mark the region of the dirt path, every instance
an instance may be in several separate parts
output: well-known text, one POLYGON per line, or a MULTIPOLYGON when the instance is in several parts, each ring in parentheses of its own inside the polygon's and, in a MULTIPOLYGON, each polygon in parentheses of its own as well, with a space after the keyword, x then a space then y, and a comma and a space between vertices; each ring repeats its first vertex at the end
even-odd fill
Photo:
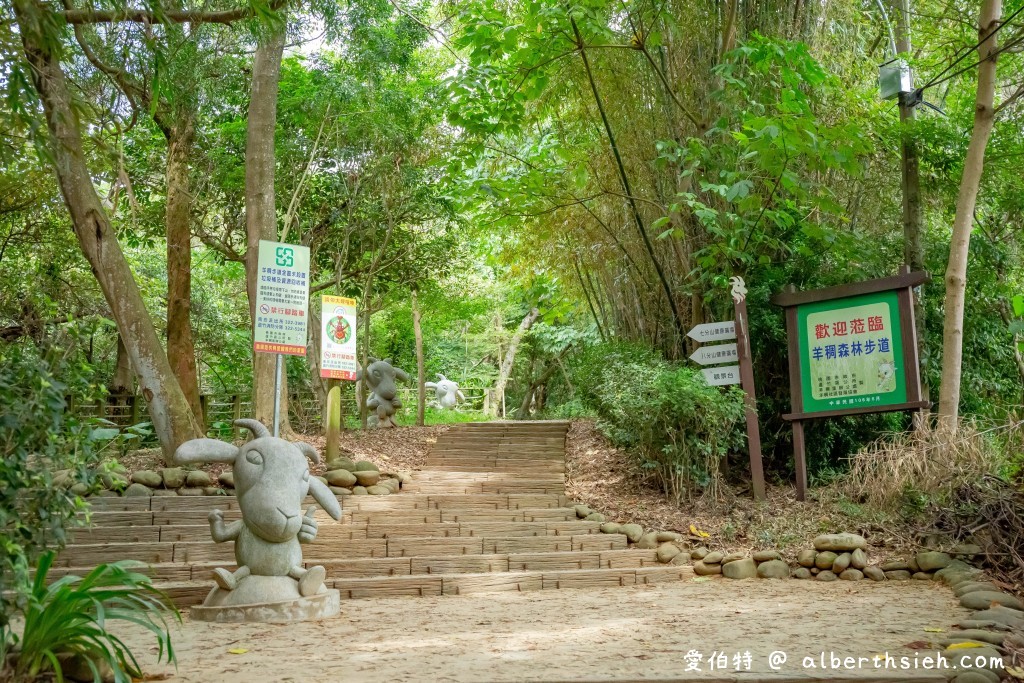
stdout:
MULTIPOLYGON (((411 599, 399 598, 343 602, 341 616, 326 621, 287 625, 215 625, 187 622, 174 641, 180 663, 174 681, 237 683, 369 681, 614 681, 643 680, 760 681, 809 680, 943 681, 945 673, 921 668, 916 670, 876 669, 867 661, 864 668, 810 669, 801 664, 810 655, 820 667, 819 653, 824 652, 827 666, 832 652, 839 658, 885 656, 908 657, 910 662, 935 652, 924 643, 939 636, 924 629, 947 628, 967 614, 944 585, 919 582, 883 583, 866 582, 752 581, 701 580, 682 583, 593 590, 562 590, 411 599), (787 653, 788 662, 774 672, 766 661, 773 650, 787 653), (710 661, 714 652, 727 654, 727 669, 711 672, 710 661), (700 672, 687 671, 687 652, 701 652, 700 672), (736 672, 733 655, 751 652, 749 672, 742 660, 736 672), (243 654, 229 654, 230 649, 248 650, 243 654)), ((144 655, 148 673, 175 673, 172 667, 153 665, 152 641, 133 631, 127 639, 144 655)))

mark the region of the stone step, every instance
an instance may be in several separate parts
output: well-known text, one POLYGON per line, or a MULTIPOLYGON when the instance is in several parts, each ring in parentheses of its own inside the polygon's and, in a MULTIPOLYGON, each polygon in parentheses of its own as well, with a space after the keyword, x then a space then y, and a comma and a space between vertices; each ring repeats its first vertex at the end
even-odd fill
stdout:
MULTIPOLYGON (((317 540, 306 546, 306 553, 310 555, 318 553, 334 557, 398 557, 570 551, 575 550, 585 551, 623 549, 627 547, 626 537, 618 534, 585 533, 581 534, 530 536, 480 536, 369 538, 317 540)), ((208 561, 234 560, 233 544, 204 541, 173 541, 83 544, 68 546, 59 553, 54 562, 55 567, 91 567, 112 560, 135 560, 147 563, 188 563, 208 561)))
MULTIPOLYGON (((338 539, 456 536, 535 536, 598 533, 600 524, 596 522, 578 521, 447 521, 408 523, 390 521, 384 522, 336 522, 327 518, 326 512, 320 511, 318 536, 311 546, 322 545, 338 539)), ((104 543, 116 543, 196 541, 210 540, 209 524, 173 524, 158 526, 96 527, 76 530, 71 533, 71 546, 104 543)))
MULTIPOLYGON (((505 591, 551 590, 653 584, 687 580, 693 577, 692 568, 685 566, 659 566, 655 567, 553 570, 541 571, 403 575, 382 577, 327 579, 327 584, 340 591, 342 599, 360 599, 402 596, 457 595, 486 592, 505 591)), ((164 591, 179 608, 201 603, 212 588, 210 581, 175 581, 155 583, 156 587, 164 591)))
MULTIPOLYGON (((565 507, 568 500, 561 490, 555 493, 526 493, 515 491, 509 493, 491 492, 487 496, 447 492, 415 493, 404 490, 401 494, 387 496, 342 496, 337 499, 346 510, 378 511, 451 508, 476 509, 484 508, 499 509, 543 508, 565 507)), ((175 496, 171 497, 109 498, 90 498, 91 507, 96 512, 120 512, 143 511, 166 512, 193 510, 237 509, 237 499, 233 496, 175 496)), ((306 498, 302 506, 316 505, 312 498, 306 498)))
POLYGON ((476 482, 467 480, 463 482, 432 482, 414 483, 409 485, 409 491, 420 493, 433 493, 452 492, 469 495, 481 493, 534 493, 553 494, 564 489, 564 484, 560 481, 547 483, 543 482, 527 482, 523 483, 503 482, 476 482))

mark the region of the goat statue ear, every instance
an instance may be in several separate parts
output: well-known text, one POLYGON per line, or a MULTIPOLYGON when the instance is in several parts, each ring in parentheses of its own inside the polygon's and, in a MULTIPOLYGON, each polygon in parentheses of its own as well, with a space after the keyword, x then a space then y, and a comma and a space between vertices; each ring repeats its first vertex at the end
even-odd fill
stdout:
POLYGON ((320 455, 316 449, 308 443, 300 441, 296 441, 295 444, 301 452, 315 464, 320 464, 320 455))
POLYGON ((338 500, 326 485, 318 479, 314 477, 310 477, 309 484, 309 493, 333 519, 340 521, 342 514, 342 509, 338 500))
POLYGON ((173 459, 176 464, 180 465, 194 463, 234 463, 239 450, 236 446, 215 439, 201 438, 185 442, 176 449, 173 459))
POLYGON ((410 381, 410 376, 405 371, 399 368, 394 368, 395 375, 399 380, 404 381, 410 381))

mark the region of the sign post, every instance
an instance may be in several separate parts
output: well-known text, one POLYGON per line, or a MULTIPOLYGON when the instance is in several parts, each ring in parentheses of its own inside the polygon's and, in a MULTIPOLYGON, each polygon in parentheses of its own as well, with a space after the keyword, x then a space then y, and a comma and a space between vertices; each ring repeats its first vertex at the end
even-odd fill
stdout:
POLYGON ((701 371, 707 383, 712 386, 722 386, 741 384, 744 393, 745 415, 753 494, 755 500, 764 500, 766 496, 765 487, 750 347, 748 318, 745 300, 747 290, 741 277, 734 277, 730 280, 736 320, 700 324, 691 329, 687 335, 701 343, 736 339, 735 343, 701 346, 689 358, 701 365, 711 365, 734 361, 739 364, 705 368, 701 371))
POLYGON ((913 272, 905 265, 900 274, 893 277, 799 293, 791 287, 771 300, 786 309, 792 412, 782 417, 792 423, 798 499, 805 500, 807 484, 806 459, 803 421, 812 419, 881 412, 918 410, 930 404, 922 399, 913 308, 912 288, 929 280, 925 272, 913 272))
POLYGON ((280 395, 283 366, 283 355, 306 356, 307 334, 309 275, 309 248, 304 246, 259 240, 258 275, 256 286, 256 318, 254 332, 254 352, 276 354, 274 400, 273 435, 278 437, 280 425, 280 395))
POLYGON ((355 381, 358 369, 357 356, 357 303, 355 299, 329 295, 321 295, 321 343, 320 376, 327 379, 328 392, 326 408, 327 413, 326 450, 328 462, 336 459, 340 455, 341 405, 340 380, 355 381))

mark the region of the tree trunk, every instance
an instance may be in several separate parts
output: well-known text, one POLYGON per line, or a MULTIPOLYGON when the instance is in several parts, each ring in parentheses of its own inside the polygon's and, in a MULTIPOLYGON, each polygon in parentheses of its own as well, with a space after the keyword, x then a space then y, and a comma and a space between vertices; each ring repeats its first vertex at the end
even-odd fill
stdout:
POLYGON ((56 19, 42 6, 27 0, 16 0, 13 5, 26 57, 30 65, 33 84, 41 99, 50 135, 52 159, 63 197, 68 208, 75 233, 110 308, 142 392, 147 401, 152 422, 165 457, 169 459, 182 442, 200 436, 201 432, 169 364, 130 268, 117 240, 114 230, 93 185, 83 149, 80 127, 66 79, 55 51, 59 43, 56 37, 46 34, 46 27, 56 24, 56 19))
POLYGON ((190 115, 185 114, 168 130, 167 141, 166 183, 167 191, 165 220, 167 247, 167 354, 169 363, 198 422, 202 425, 205 421, 199 398, 200 392, 190 316, 191 302, 191 214, 192 199, 189 178, 189 158, 194 139, 194 123, 190 115))
POLYGON ((116 357, 115 369, 112 382, 109 388, 111 393, 133 393, 133 376, 128 352, 120 335, 118 335, 116 357))
POLYGON ((425 372, 423 348, 423 340, 421 326, 421 316, 418 303, 417 289, 412 289, 411 300, 416 351, 417 373, 417 413, 416 424, 424 427, 425 419, 425 405, 426 399, 425 372))
POLYGON ((499 404, 504 405, 504 391, 513 366, 518 346, 522 338, 539 316, 539 309, 535 307, 531 309, 521 322, 517 330, 510 341, 501 364, 495 388, 495 400, 491 407, 492 415, 497 415, 499 404))
MULTIPOLYGON (((902 94, 899 101, 899 111, 903 129, 901 137, 901 181, 903 208, 904 248, 904 262, 914 272, 925 270, 925 250, 921 203, 919 161, 915 138, 909 128, 915 117, 915 110, 902 94)), ((910 38, 910 0, 896 0, 897 25, 896 44, 899 54, 910 54, 912 49, 910 38)), ((913 300, 919 360, 923 366, 928 364, 925 321, 926 312, 923 303, 923 285, 913 293, 913 300)), ((929 388, 924 374, 922 377, 922 397, 928 401, 929 388)))
MULTIPOLYGON (((276 213, 274 188, 276 111, 280 70, 285 40, 285 23, 282 18, 282 22, 266 40, 258 45, 254 56, 247 127, 245 170, 246 231, 247 237, 246 264, 247 291, 253 336, 255 332, 259 240, 276 241, 276 213)), ((275 373, 275 354, 254 353, 253 370, 253 407, 256 419, 269 426, 273 420, 275 373)), ((288 422, 286 373, 282 372, 281 395, 281 431, 288 434, 291 430, 288 422)))
POLYGON ((994 123, 994 100, 998 37, 989 35, 998 28, 1002 7, 1002 0, 982 0, 979 23, 979 55, 978 80, 973 130, 964 163, 957 202, 948 264, 945 276, 945 313, 943 335, 942 377, 940 390, 939 419, 951 432, 956 429, 960 396, 963 343, 963 324, 966 288, 967 262, 976 201, 983 170, 985 149, 994 123))

